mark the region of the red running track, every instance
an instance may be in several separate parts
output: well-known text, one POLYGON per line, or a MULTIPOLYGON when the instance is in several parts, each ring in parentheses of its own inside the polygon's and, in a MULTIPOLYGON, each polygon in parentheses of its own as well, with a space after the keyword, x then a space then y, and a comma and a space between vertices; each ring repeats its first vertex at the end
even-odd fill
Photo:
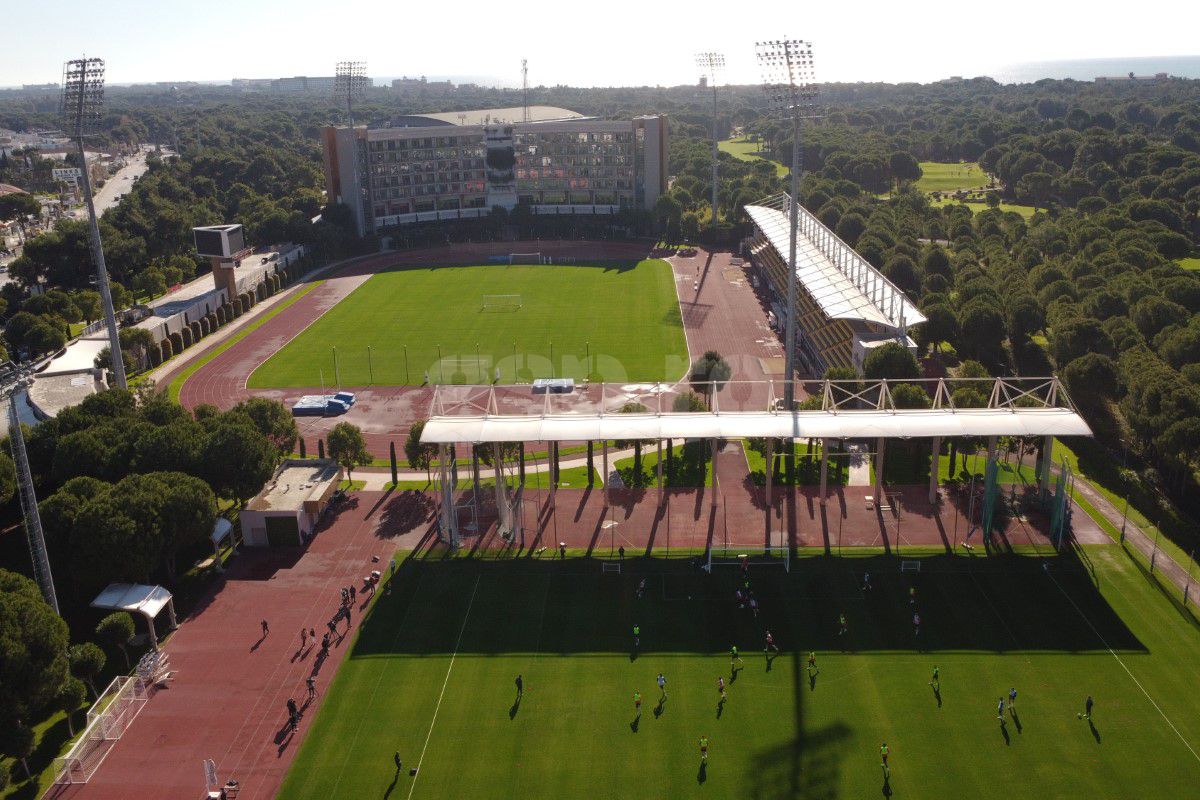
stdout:
MULTIPOLYGON (((206 402, 224 410, 249 397, 260 396, 278 400, 289 406, 302 395, 320 393, 320 387, 267 390, 249 390, 247 384, 250 373, 379 270, 396 265, 427 265, 433 263, 477 263, 491 256, 520 252, 537 252, 554 257, 595 258, 645 258, 655 255, 646 243, 560 241, 556 242, 500 242, 457 244, 452 246, 383 254, 356 260, 196 371, 181 387, 180 402, 189 409, 206 402)), ((302 437, 311 441, 326 434, 339 421, 349 421, 363 429, 369 449, 376 455, 386 453, 389 442, 403 438, 412 422, 428 416, 433 391, 428 387, 345 387, 358 395, 356 404, 348 413, 337 418, 297 418, 302 437)), ((159 381, 165 385, 172 381, 185 364, 159 381)))
MULTIPOLYGON (((164 645, 174 676, 167 687, 156 691, 89 783, 52 788, 47 797, 81 800, 149 800, 202 798, 204 789, 202 763, 205 758, 215 759, 220 780, 236 779, 241 785, 240 800, 267 800, 276 794, 300 742, 350 644, 351 637, 335 639, 328 658, 318 664, 316 646, 299 651, 301 626, 314 628, 318 640, 339 605, 339 588, 360 582, 373 568, 384 572, 395 548, 416 548, 428 527, 433 501, 418 493, 360 492, 331 517, 306 548, 248 549, 233 559, 228 570, 164 645), (306 707, 297 732, 281 735, 287 716, 285 704, 289 697, 306 707), (315 674, 317 697, 308 704, 305 678, 315 674), (268 620, 269 635, 261 637, 260 620, 268 620)), ((355 628, 361 622, 361 593, 350 621, 355 628)), ((344 620, 338 630, 348 631, 344 620)))

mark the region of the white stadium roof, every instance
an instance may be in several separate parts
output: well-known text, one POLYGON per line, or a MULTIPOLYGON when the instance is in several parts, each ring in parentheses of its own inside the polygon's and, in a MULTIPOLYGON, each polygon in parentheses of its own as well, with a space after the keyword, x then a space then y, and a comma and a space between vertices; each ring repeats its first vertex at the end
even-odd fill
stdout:
POLYGON ((827 412, 822 411, 733 413, 625 414, 530 417, 433 417, 427 422, 420 439, 427 443, 614 440, 633 439, 774 437, 781 438, 902 438, 972 436, 1091 436, 1090 428, 1076 412, 1065 409, 1022 408, 1006 409, 859 411, 827 412))
POLYGON ((896 408, 890 392, 897 382, 845 381, 816 381, 803 393, 822 399, 821 409, 789 411, 774 409, 778 395, 775 382, 764 382, 763 405, 758 409, 726 403, 729 410, 722 410, 719 393, 711 400, 712 410, 676 413, 669 410, 680 387, 646 384, 640 398, 646 412, 624 413, 619 410, 635 399, 630 385, 588 384, 569 395, 535 395, 529 386, 436 386, 430 417, 420 437, 424 443, 554 441, 760 437, 858 439, 976 436, 1092 436, 1091 431, 1055 378, 1019 378, 1015 379, 979 379, 977 388, 989 399, 987 407, 956 408, 951 400, 952 386, 942 380, 918 380, 903 382, 925 385, 933 408, 896 408))
MULTIPOLYGON (((830 319, 860 320, 891 328, 918 324, 926 319, 904 293, 805 209, 801 205, 798 210, 797 263, 797 281, 830 319)), ((790 232, 788 213, 790 199, 784 194, 744 207, 750 218, 785 264, 788 260, 790 232)))

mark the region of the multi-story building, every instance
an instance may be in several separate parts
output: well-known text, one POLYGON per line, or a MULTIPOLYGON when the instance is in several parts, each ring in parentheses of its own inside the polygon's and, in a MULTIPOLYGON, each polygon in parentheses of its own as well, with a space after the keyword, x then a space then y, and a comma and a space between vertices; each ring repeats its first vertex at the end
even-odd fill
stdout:
POLYGON ((347 204, 355 217, 360 235, 414 222, 479 218, 497 206, 512 210, 520 204, 534 214, 611 214, 626 209, 651 209, 667 187, 667 117, 643 116, 628 120, 596 120, 553 107, 531 107, 527 123, 522 107, 404 117, 404 128, 327 127, 322 131, 328 198, 347 204))

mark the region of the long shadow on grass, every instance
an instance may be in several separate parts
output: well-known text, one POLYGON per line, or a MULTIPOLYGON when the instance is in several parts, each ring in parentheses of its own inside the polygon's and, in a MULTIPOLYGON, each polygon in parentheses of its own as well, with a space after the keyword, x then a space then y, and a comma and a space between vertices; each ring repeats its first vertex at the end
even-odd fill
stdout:
POLYGON ((635 623, 641 630, 640 653, 725 653, 733 643, 746 652, 759 652, 766 628, 773 631, 785 654, 798 648, 855 652, 1034 652, 1073 653, 1117 651, 1145 652, 1144 646, 1107 603, 1073 553, 1047 559, 1015 555, 922 557, 920 573, 899 572, 899 559, 883 555, 867 557, 792 557, 790 574, 779 567, 755 566, 750 579, 761 610, 757 618, 737 604, 733 595, 740 581, 736 567, 717 567, 711 576, 696 567, 691 558, 625 558, 620 574, 602 572, 600 560, 587 558, 495 560, 427 555, 409 558, 398 567, 391 594, 381 597, 364 618, 351 658, 412 654, 575 653, 627 654, 630 630, 635 623), (912 613, 921 613, 920 640, 913 636, 912 613), (846 614, 849 635, 838 636, 840 614, 846 614), (458 637, 468 605, 473 610, 460 642, 458 637), (638 601, 635 588, 646 577, 646 596, 638 601), (863 572, 870 572, 872 589, 863 590, 863 572), (910 603, 910 588, 916 588, 915 603, 910 603), (1081 622, 1081 611, 1096 629, 1081 622))
POLYGON ((828 800, 838 798, 853 731, 844 721, 816 727, 805 716, 808 674, 804 660, 808 651, 911 652, 917 648, 910 619, 915 606, 923 618, 920 651, 1065 652, 1146 651, 1109 606, 1074 553, 1047 559, 1015 555, 926 557, 919 573, 899 572, 899 559, 882 555, 865 557, 793 556, 790 573, 778 567, 752 566, 750 579, 761 610, 757 618, 736 603, 733 592, 742 581, 737 567, 716 568, 709 576, 690 558, 625 558, 620 573, 602 572, 600 559, 478 559, 426 553, 407 559, 397 570, 391 593, 381 596, 364 619, 350 658, 492 655, 502 653, 568 654, 577 657, 627 654, 632 625, 641 628, 640 652, 725 654, 736 643, 750 668, 758 670, 766 629, 771 630, 785 658, 791 658, 793 734, 787 742, 753 753, 747 761, 721 767, 740 770, 746 796, 766 800, 801 797, 828 800), (838 637, 838 615, 847 616, 849 635, 838 637), (870 571, 872 588, 864 590, 863 573, 870 571), (646 578, 645 596, 637 598, 637 585, 646 578), (1096 631, 1081 622, 1080 610, 1089 617, 1096 631), (916 602, 910 605, 910 588, 917 588, 916 602))

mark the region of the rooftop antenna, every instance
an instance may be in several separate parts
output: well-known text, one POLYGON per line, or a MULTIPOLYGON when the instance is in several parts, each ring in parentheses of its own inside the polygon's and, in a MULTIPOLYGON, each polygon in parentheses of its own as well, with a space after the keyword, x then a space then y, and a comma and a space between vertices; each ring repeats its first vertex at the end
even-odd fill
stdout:
POLYGON ((38 585, 45 601, 56 614, 60 613, 39 515, 37 498, 32 479, 17 407, 17 395, 33 383, 31 367, 18 367, 9 360, 0 364, 0 392, 7 400, 9 440, 14 462, 16 466, 18 488, 35 581, 38 585))
POLYGON ((772 109, 791 120, 792 125, 791 196, 789 203, 790 238, 789 243, 789 270, 787 286, 787 308, 785 354, 785 403, 789 411, 794 411, 795 353, 795 327, 797 280, 797 245, 798 213, 801 158, 800 124, 802 119, 813 118, 817 91, 814 74, 811 42, 786 39, 757 42, 756 51, 763 77, 762 86, 772 109))
POLYGON ((98 225, 83 139, 93 131, 100 119, 103 107, 105 63, 100 58, 82 58, 68 61, 64 66, 62 98, 62 110, 65 132, 77 142, 80 165, 82 191, 89 215, 89 239, 97 273, 97 285, 101 297, 109 341, 111 369, 117 387, 127 389, 127 381, 103 249, 98 225))
POLYGON ((529 109, 528 86, 528 76, 527 59, 522 59, 523 98, 523 122, 528 123, 530 120, 529 109))
POLYGON ((707 80, 712 90, 713 100, 712 137, 712 223, 715 227, 718 223, 718 133, 717 88, 719 73, 724 69, 725 61, 723 54, 715 52, 705 52, 696 54, 696 63, 707 80))
POLYGON ((356 61, 344 61, 336 63, 334 90, 335 97, 339 100, 344 98, 346 103, 348 124, 352 129, 354 125, 353 110, 353 101, 362 96, 367 84, 366 67, 366 62, 356 61))

